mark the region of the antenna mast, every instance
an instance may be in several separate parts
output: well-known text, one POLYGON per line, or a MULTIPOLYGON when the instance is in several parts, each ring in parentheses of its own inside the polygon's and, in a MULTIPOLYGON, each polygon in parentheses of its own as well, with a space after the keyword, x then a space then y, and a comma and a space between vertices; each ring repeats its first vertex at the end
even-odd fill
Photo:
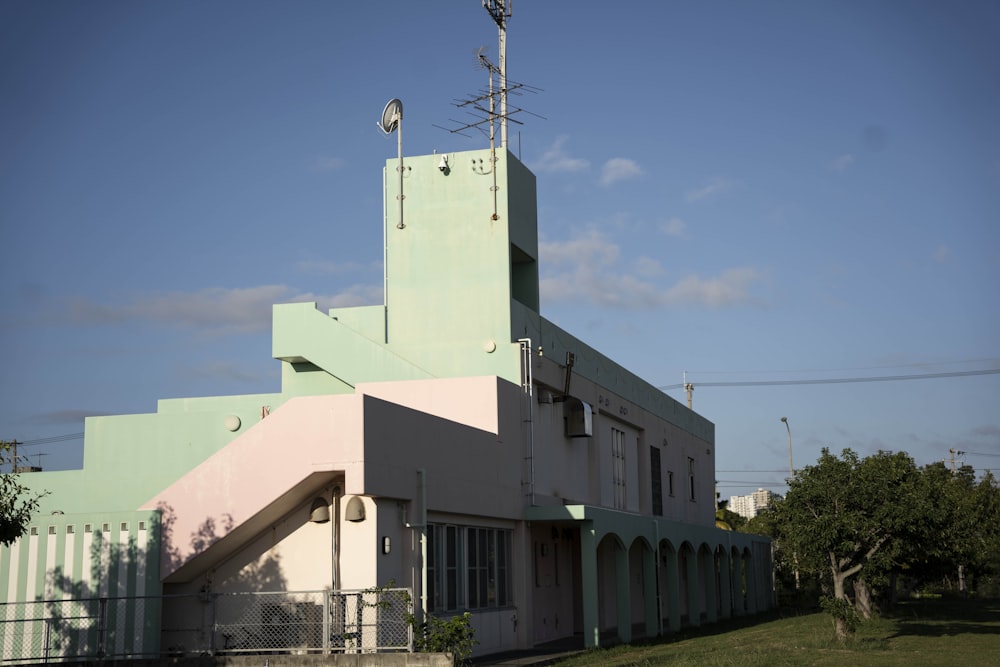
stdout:
POLYGON ((512 0, 483 0, 483 5, 498 26, 499 40, 499 61, 498 66, 500 81, 500 108, 501 130, 501 148, 508 148, 507 99, 506 52, 506 27, 507 21, 511 16, 511 8, 512 0))

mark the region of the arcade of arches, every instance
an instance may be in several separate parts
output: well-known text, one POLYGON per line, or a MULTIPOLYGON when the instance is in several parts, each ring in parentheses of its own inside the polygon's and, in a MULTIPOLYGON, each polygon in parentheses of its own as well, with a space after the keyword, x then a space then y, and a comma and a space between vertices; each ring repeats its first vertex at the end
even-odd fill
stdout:
POLYGON ((564 619, 572 618, 573 634, 582 634, 585 647, 599 647, 603 641, 628 642, 637 637, 650 637, 739 615, 751 614, 772 608, 774 604, 770 539, 764 537, 588 506, 530 507, 535 589, 533 610, 536 643, 569 635, 564 619), (571 596, 564 593, 567 586, 573 591, 571 596))

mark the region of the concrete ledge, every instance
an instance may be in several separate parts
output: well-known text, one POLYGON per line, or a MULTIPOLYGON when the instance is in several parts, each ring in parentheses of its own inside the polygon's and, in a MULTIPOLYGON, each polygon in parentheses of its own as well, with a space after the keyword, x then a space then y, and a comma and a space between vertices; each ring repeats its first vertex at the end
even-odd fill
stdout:
POLYGON ((89 667, 120 664, 130 667, 164 667, 168 666, 199 667, 316 667, 324 666, 335 667, 453 667, 453 662, 450 654, 440 653, 399 653, 338 654, 324 655, 288 655, 284 654, 243 656, 173 658, 71 662, 60 662, 62 666, 89 667))

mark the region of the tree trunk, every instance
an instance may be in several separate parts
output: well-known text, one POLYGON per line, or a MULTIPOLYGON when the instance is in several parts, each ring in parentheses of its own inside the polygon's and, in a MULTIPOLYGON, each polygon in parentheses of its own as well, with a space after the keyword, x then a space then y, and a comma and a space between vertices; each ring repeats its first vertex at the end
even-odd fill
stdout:
POLYGON ((855 607, 859 614, 868 621, 873 617, 871 592, 864 578, 859 576, 854 583, 855 603, 855 607))
MULTIPOLYGON (((844 586, 846 577, 840 570, 832 569, 832 575, 834 599, 849 602, 845 592, 844 586)), ((838 613, 834 615, 835 638, 840 642, 845 641, 850 634, 850 629, 846 619, 838 613)))
POLYGON ((835 634, 837 641, 842 642, 846 640, 850 634, 846 619, 838 617, 836 617, 834 622, 835 628, 835 634))

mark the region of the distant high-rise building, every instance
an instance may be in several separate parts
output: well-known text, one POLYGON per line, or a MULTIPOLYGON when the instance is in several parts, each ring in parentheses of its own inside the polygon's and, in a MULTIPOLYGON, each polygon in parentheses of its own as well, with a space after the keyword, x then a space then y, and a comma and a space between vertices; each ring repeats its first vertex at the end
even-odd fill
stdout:
POLYGON ((748 519, 753 518, 764 509, 770 506, 773 501, 782 497, 769 490, 763 489, 759 489, 751 494, 743 496, 732 496, 728 504, 728 509, 748 519))

